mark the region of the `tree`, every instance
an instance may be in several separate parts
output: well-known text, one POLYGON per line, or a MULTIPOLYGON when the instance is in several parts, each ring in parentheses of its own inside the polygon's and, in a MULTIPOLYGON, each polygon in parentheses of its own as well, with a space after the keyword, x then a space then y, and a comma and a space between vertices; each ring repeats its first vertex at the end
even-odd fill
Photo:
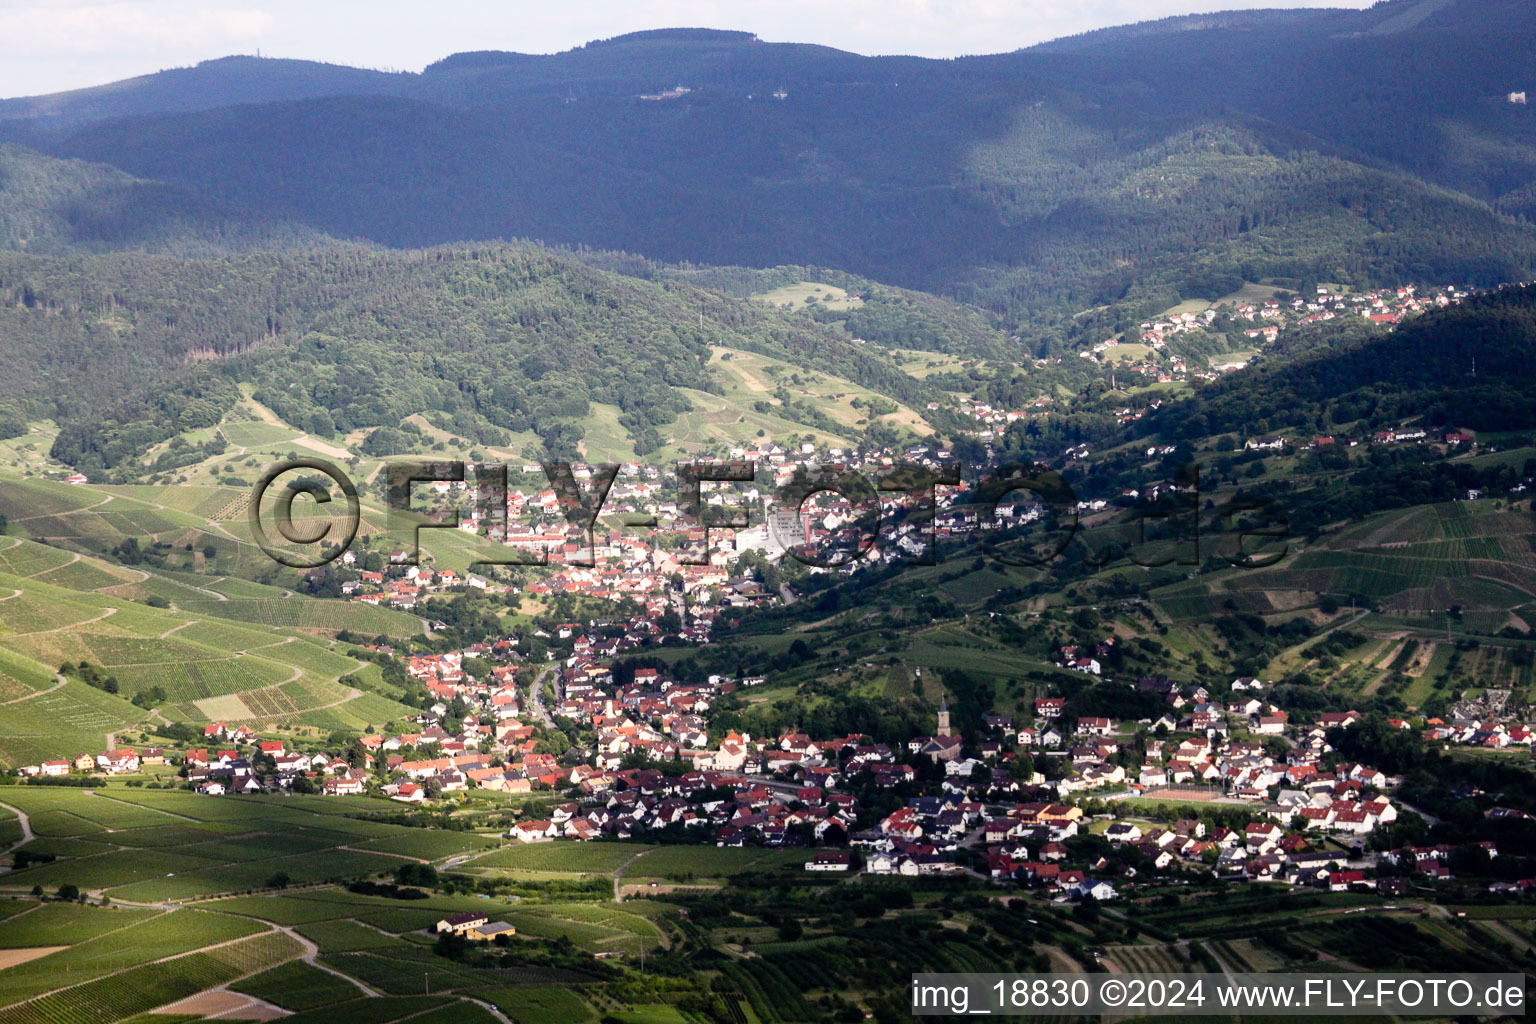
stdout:
POLYGON ((432 865, 426 864, 409 863, 397 868, 395 872, 395 879, 397 884, 407 886, 418 886, 424 888, 436 888, 439 882, 438 873, 432 865))
POLYGON ((73 884, 66 883, 61 885, 57 891, 56 896, 59 900, 68 901, 73 901, 81 899, 81 893, 78 887, 73 884))

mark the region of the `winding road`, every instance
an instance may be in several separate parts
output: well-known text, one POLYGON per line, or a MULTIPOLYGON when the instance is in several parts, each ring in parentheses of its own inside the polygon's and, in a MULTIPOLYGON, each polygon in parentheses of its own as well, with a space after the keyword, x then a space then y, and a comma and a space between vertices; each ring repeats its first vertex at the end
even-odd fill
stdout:
POLYGON ((14 704, 33 699, 53 692, 64 686, 67 681, 63 675, 55 673, 55 684, 46 689, 35 691, 24 696, 1 702, 0 706, 14 704))
POLYGON ((298 941, 305 951, 300 958, 306 964, 346 981, 354 986, 365 996, 373 998, 382 998, 383 994, 358 979, 344 973, 318 961, 320 951, 317 945, 297 932, 292 927, 279 926, 275 929, 298 941))
MULTIPOLYGON (((0 852, 0 856, 7 856, 35 839, 35 834, 31 828, 30 819, 26 812, 9 804, 0 803, 0 807, 10 811, 15 814, 22 829, 22 839, 0 852)), ((5 873, 12 870, 11 865, 2 865, 0 869, 0 873, 5 873)))

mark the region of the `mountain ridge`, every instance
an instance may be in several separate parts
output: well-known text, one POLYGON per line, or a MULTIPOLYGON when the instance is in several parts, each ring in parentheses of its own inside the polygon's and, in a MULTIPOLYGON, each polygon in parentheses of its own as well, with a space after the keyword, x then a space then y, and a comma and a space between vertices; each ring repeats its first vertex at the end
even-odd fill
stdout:
POLYGON ((1487 285, 1536 273, 1536 116, 1505 98, 1525 77, 1536 31, 1509 0, 1393 0, 1366 10, 1199 15, 1096 33, 1071 45, 949 60, 864 56, 810 44, 774 43, 728 30, 672 29, 633 33, 546 56, 487 51, 449 56, 418 74, 392 75, 299 62, 220 60, 107 89, 133 116, 101 117, 96 95, 15 106, 0 135, 53 156, 86 159, 328 234, 399 248, 522 238, 638 254, 660 261, 742 266, 820 265, 981 305, 1013 324, 1129 301, 1150 309, 1234 280, 1323 278, 1364 286, 1459 279, 1487 285), (198 109, 185 109, 189 81, 223 77, 198 109))

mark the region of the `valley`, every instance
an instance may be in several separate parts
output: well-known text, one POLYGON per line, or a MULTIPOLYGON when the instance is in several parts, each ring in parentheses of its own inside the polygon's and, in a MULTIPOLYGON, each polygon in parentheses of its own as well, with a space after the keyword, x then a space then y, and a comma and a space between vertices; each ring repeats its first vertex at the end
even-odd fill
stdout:
POLYGON ((1536 953, 1536 125, 1523 98, 1536 29, 1522 0, 1386 0, 1367 9, 1246 11, 1163 19, 951 60, 867 55, 725 29, 646 29, 543 55, 476 49, 406 72, 236 55, 70 92, 0 101, 0 1024, 851 1024, 908 1020, 917 973, 1132 975, 1529 973, 1536 953))

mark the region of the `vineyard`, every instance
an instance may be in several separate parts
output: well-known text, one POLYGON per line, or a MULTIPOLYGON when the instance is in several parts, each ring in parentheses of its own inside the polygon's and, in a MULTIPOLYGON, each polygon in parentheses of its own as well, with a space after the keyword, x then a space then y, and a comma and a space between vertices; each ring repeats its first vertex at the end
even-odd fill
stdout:
POLYGON ((48 688, 54 681, 52 674, 36 663, 0 648, 0 700, 11 701, 48 688))
POLYGON ((562 987, 527 987, 492 989, 477 993, 477 997, 492 1003, 514 1020, 534 1022, 538 1024, 580 1024, 593 1018, 593 1011, 575 990, 562 987))
POLYGON ((186 611, 260 625, 340 630, 345 629, 369 635, 382 634, 406 636, 421 632, 420 621, 404 613, 357 602, 325 601, 302 599, 259 599, 233 598, 225 601, 210 599, 188 602, 182 606, 186 611))
POLYGON ((409 997, 365 998, 303 1011, 282 1019, 285 1024, 392 1024, 409 1020, 414 1024, 490 1024, 494 1020, 476 1007, 450 997, 417 995, 409 997))
MULTIPOLYGON (((123 974, 156 961, 183 957, 225 943, 259 940, 267 944, 249 947, 258 951, 269 948, 272 942, 286 937, 276 933, 267 934, 264 926, 256 922, 196 911, 181 910, 138 919, 126 915, 120 924, 109 918, 98 919, 95 935, 45 957, 7 968, 0 976, 0 1005, 25 1003, 67 984, 76 984, 123 974)), ((225 956, 245 955, 237 950, 225 956)))
POLYGON ((737 996, 747 1001, 759 1020, 766 1024, 776 1024, 781 1021, 801 1021, 810 1019, 816 1015, 803 996, 809 987, 825 985, 829 979, 825 971, 806 971, 803 965, 791 959, 784 961, 808 986, 804 987, 777 965, 760 959, 721 963, 720 968, 721 976, 716 989, 724 994, 737 996))
POLYGON ((308 1010, 357 998, 358 989, 346 981, 303 962, 295 960, 259 973, 229 986, 232 990, 244 993, 293 1011, 308 1010))
POLYGON ((220 947, 138 966, 111 976, 64 989, 23 1003, 0 1009, 0 1024, 108 1024, 186 997, 298 956, 303 948, 288 935, 271 933, 220 947))
MULTIPOLYGON (((78 577, 79 585, 110 584, 107 592, 68 589, 21 576, 0 575, 0 611, 0 702, 52 685, 52 666, 85 661, 100 667, 117 682, 121 698, 75 686, 12 706, 0 720, 0 766, 8 767, 78 753, 84 737, 119 731, 149 714, 126 700, 149 690, 165 696, 159 710, 167 717, 183 721, 254 721, 272 730, 310 733, 361 728, 407 715, 407 708, 374 691, 351 699, 351 688, 335 681, 343 675, 378 687, 378 672, 357 674, 364 665, 309 635, 203 616, 199 609, 220 617, 246 603, 243 599, 217 600, 187 581, 197 578, 171 572, 127 584, 116 578, 78 577), (137 603, 147 594, 166 594, 178 606, 167 610, 137 603)), ((36 543, 18 542, 0 550, 14 568, 93 573, 96 564, 36 543)), ((333 608, 375 632, 390 631, 403 622, 419 628, 415 618, 337 601, 333 608)), ((314 624, 328 612, 318 601, 263 596, 254 604, 308 610, 301 614, 266 617, 314 624)), ((234 589, 275 595, 276 589, 249 584, 234 589)))
POLYGON ((1183 947, 1166 944, 1154 945, 1128 945, 1107 947, 1104 957, 1105 961, 1116 965, 1126 972, 1139 973, 1180 973, 1191 969, 1188 949, 1183 947))
POLYGON ((120 730, 144 719, 148 713, 122 699, 92 688, 82 682, 71 680, 63 686, 45 694, 6 706, 0 717, 0 767, 10 768, 50 758, 76 754, 82 744, 103 745, 106 732, 120 730))

